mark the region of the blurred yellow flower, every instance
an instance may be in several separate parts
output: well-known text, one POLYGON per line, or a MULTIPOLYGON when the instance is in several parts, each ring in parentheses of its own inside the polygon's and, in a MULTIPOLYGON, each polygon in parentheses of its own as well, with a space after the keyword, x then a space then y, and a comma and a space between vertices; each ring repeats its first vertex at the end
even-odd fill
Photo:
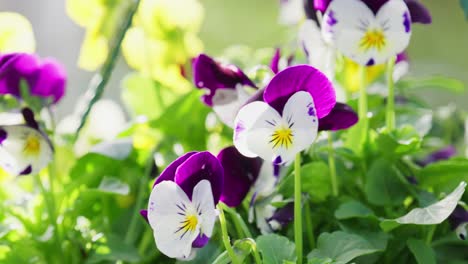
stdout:
MULTIPOLYGON (((348 92, 353 93, 359 91, 361 83, 361 77, 359 73, 359 67, 362 67, 350 59, 343 57, 344 60, 342 69, 337 74, 337 78, 340 83, 348 92)), ((385 64, 379 64, 381 65, 366 66, 366 80, 365 85, 368 86, 374 82, 382 76, 385 72, 385 64)))
POLYGON ((29 21, 23 16, 19 14, 10 12, 0 12, 0 52, 20 52, 33 53, 35 50, 35 40, 33 30, 31 25, 29 21))

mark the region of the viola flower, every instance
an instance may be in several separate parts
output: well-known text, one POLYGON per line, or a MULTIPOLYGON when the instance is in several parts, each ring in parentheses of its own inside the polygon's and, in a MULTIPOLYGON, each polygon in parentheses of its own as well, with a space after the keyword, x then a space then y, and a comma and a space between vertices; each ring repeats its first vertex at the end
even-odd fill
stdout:
POLYGON ((220 199, 223 188, 223 169, 219 161, 210 152, 191 152, 185 154, 174 161, 165 169, 157 179, 154 185, 149 199, 147 211, 143 210, 141 214, 146 217, 153 231, 157 248, 168 257, 186 259, 190 256, 193 248, 201 248, 207 244, 212 233, 217 214, 216 205, 220 199))
POLYGON ((459 238, 463 240, 466 240, 467 236, 467 232, 466 228, 468 224, 468 211, 463 207, 459 205, 457 205, 457 206, 448 219, 450 224, 452 228, 456 233, 459 238))
POLYGON ((249 99, 250 95, 249 90, 256 89, 255 84, 236 66, 219 62, 204 54, 200 54, 193 62, 193 68, 194 82, 197 88, 207 90, 207 92, 202 98, 203 102, 208 106, 212 108, 221 120, 227 125, 232 127, 237 113, 241 106, 249 99))
POLYGON ((53 59, 39 59, 35 54, 17 53, 8 53, 0 56, 0 94, 10 94, 19 98, 21 97, 21 80, 24 80, 29 86, 29 95, 40 97, 51 100, 52 103, 57 103, 63 96, 65 92, 66 78, 66 74, 62 65, 53 59))
POLYGON ((446 147, 431 153, 423 159, 421 160, 416 161, 417 164, 423 167, 435 162, 449 159, 457 154, 457 152, 454 146, 448 146, 446 147))
POLYGON ((334 131, 347 129, 352 126, 358 122, 358 115, 349 105, 342 103, 337 102, 329 114, 323 118, 319 119, 319 126, 318 131, 334 131))
POLYGON ((263 93, 264 102, 256 101, 243 106, 240 110, 235 121, 234 144, 241 154, 248 157, 260 157, 268 162, 276 164, 285 164, 292 160, 296 154, 310 146, 316 138, 319 124, 318 120, 328 115, 336 103, 335 92, 329 80, 320 72, 311 66, 301 65, 287 68, 274 76, 263 93))
MULTIPOLYGON (((382 64, 390 58, 405 50, 410 41, 412 17, 408 6, 403 0, 381 1, 339 0, 334 0, 329 3, 329 1, 320 1, 319 10, 323 10, 322 5, 327 7, 323 18, 322 33, 325 41, 333 45, 346 56, 361 65, 367 65, 382 64)), ((415 21, 418 21, 417 16, 415 21)))
POLYGON ((23 110, 23 115, 27 123, 26 125, 10 125, 0 126, 0 167, 12 175, 21 175, 36 174, 52 160, 53 152, 53 148, 51 143, 46 135, 40 131, 35 120, 34 120, 32 111, 28 109, 23 110))

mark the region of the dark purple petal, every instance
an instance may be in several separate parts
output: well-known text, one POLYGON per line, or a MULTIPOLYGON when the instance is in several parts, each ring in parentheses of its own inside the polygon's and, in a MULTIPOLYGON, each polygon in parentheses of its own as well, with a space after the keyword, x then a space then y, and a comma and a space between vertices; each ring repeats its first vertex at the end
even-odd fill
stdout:
POLYGON ((292 201, 283 207, 275 211, 275 212, 272 217, 267 220, 268 222, 275 221, 279 223, 283 227, 289 223, 294 219, 294 204, 292 201))
POLYGON ((308 65, 300 65, 287 68, 276 75, 273 78, 265 89, 264 96, 264 100, 281 114, 285 104, 292 95, 299 91, 305 91, 310 93, 313 99, 317 113, 318 118, 322 118, 329 114, 336 102, 336 98, 335 91, 331 83, 325 75, 318 70, 308 65))
POLYGON ((310 19, 315 21, 315 22, 319 23, 318 20, 317 15, 317 11, 314 6, 314 0, 304 0, 304 9, 307 19, 310 19))
POLYGON ((349 106, 343 103, 337 103, 332 110, 328 115, 323 118, 319 119, 319 131, 323 131, 325 130, 330 131, 335 131, 349 128, 358 122, 358 116, 356 112, 349 106))
POLYGON ((0 128, 0 146, 7 137, 7 133, 4 129, 0 128))
POLYGON ((325 12, 332 0, 314 0, 314 8, 317 10, 321 11, 322 13, 326 13, 325 12))
POLYGON ((270 63, 270 67, 271 69, 275 74, 279 72, 279 62, 281 57, 281 53, 279 48, 278 47, 275 51, 275 53, 270 63))
POLYGON ((20 175, 29 175, 32 171, 32 166, 30 165, 26 167, 23 171, 18 174, 20 175))
POLYGON ((26 81, 29 86, 30 94, 34 96, 49 98, 55 103, 64 96, 66 80, 66 75, 63 67, 57 62, 50 59, 45 59, 42 63, 36 55, 23 53, 10 53, 0 56, 0 94, 10 94, 19 97, 21 80, 26 81))
POLYGON ((457 153, 456 148, 453 146, 448 146, 444 148, 434 152, 430 154, 422 160, 416 161, 417 164, 423 167, 435 162, 443 160, 446 160, 456 155, 457 153))
POLYGON ((174 181, 184 190, 188 197, 192 197, 194 187, 202 180, 207 180, 210 182, 213 194, 215 204, 217 204, 220 198, 223 188, 223 168, 217 158, 208 152, 198 152, 191 156, 176 169, 174 181))
POLYGON ((194 248, 201 248, 205 246, 209 241, 210 238, 203 234, 200 237, 200 235, 193 241, 192 246, 194 248))
POLYGON ((140 209, 140 214, 146 221, 147 222, 149 223, 148 216, 148 211, 144 209, 142 209, 141 211, 140 209))
POLYGON ((28 126, 37 130, 39 130, 39 126, 36 120, 35 119, 33 111, 29 108, 25 108, 21 110, 23 117, 25 121, 28 126))
POLYGON ((407 5, 410 12, 412 22, 415 23, 429 24, 432 23, 432 18, 430 13, 428 9, 421 3, 417 0, 404 0, 407 5))
POLYGON ((153 187, 163 181, 175 181, 175 176, 177 168, 188 159, 188 158, 197 153, 198 152, 188 152, 175 160, 170 164, 165 169, 156 180, 154 184, 153 183, 153 187))
POLYGON ((453 212, 451 214, 448 219, 452 229, 455 229, 460 225, 464 223, 468 222, 468 211, 463 208, 462 206, 458 205, 457 206, 453 212))
POLYGON ((364 3, 372 10, 374 14, 378 14, 377 13, 382 6, 387 2, 389 1, 387 0, 363 0, 364 3))
POLYGON ((235 207, 242 203, 242 202, 257 179, 259 174, 262 163, 262 159, 258 158, 248 158, 239 153, 235 147, 231 146, 221 150, 217 157, 224 169, 224 185, 220 200, 230 207, 235 207))
POLYGON ((408 54, 407 56, 406 52, 402 52, 398 54, 397 55, 395 64, 396 62, 396 64, 400 62, 409 61, 408 54))
POLYGON ((217 89, 235 89, 236 85, 240 84, 255 87, 255 85, 239 68, 233 65, 224 65, 216 61, 210 57, 204 54, 200 54, 193 62, 193 68, 194 82, 197 88, 205 88, 209 90, 208 94, 204 95, 202 98, 205 104, 212 107, 213 103, 212 101, 217 89))

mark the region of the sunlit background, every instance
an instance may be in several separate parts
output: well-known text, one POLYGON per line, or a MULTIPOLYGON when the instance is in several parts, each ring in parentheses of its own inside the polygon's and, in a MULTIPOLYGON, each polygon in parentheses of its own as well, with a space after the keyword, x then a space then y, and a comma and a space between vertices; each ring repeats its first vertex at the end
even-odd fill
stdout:
MULTIPOLYGON (((205 10, 205 17, 202 31, 200 35, 204 43, 206 54, 218 55, 224 48, 235 43, 248 45, 254 48, 271 47, 285 44, 288 34, 295 34, 296 30, 291 30, 277 23, 278 13, 278 0, 202 0, 205 10)), ((429 26, 415 25, 411 44, 408 50, 411 62, 410 75, 417 76, 424 76, 434 74, 441 74, 459 79, 468 85, 468 24, 460 7, 458 1, 424 0, 424 4, 430 9, 433 17, 433 24, 429 26)), ((77 99, 85 90, 91 77, 92 73, 81 70, 76 65, 83 36, 84 30, 72 22, 65 13, 65 0, 38 0, 34 1, 0 0, 0 7, 2 11, 14 11, 22 14, 28 18, 33 26, 37 44, 37 51, 41 57, 48 56, 55 57, 65 65, 68 73, 68 89, 65 99, 61 101, 58 111, 61 117, 70 112, 77 99)), ((441 91, 423 90, 420 94, 436 105, 443 105, 453 102, 468 110, 468 95, 458 96, 441 91)), ((129 70, 121 58, 104 96, 119 100, 119 89, 121 77, 129 70)))

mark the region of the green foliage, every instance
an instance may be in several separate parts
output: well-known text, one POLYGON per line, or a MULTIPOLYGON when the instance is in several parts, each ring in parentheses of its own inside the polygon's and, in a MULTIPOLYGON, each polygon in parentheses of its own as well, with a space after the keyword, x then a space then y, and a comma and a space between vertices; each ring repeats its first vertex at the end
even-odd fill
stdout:
POLYGON ((273 234, 259 236, 256 240, 258 249, 262 255, 264 264, 283 264, 283 261, 295 261, 295 245, 288 238, 274 234, 273 234))
POLYGON ((413 254, 418 264, 437 264, 435 254, 431 247, 427 245, 424 241, 415 239, 411 239, 407 241, 407 243, 408 247, 413 254))

